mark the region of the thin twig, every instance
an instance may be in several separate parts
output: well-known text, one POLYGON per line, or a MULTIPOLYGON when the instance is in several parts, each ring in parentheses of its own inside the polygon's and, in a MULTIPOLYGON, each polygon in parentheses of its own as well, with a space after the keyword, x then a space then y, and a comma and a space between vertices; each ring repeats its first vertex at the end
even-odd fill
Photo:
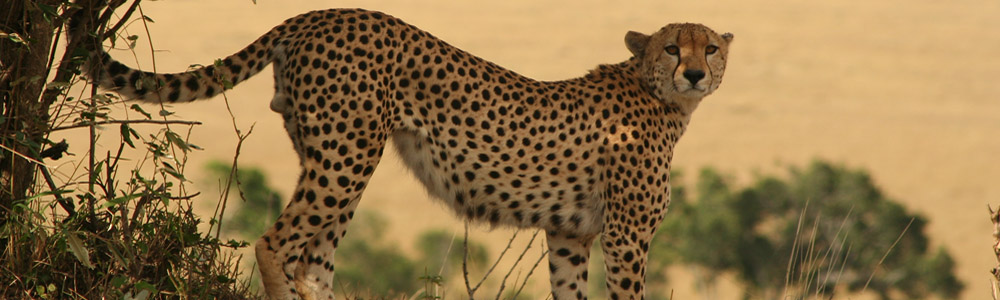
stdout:
POLYGON ((236 182, 237 190, 241 198, 245 202, 246 200, 245 195, 240 187, 242 185, 238 175, 238 160, 243 143, 250 134, 251 134, 255 124, 252 124, 246 134, 242 134, 236 123, 236 118, 231 109, 226 93, 223 90, 222 95, 228 112, 230 116, 234 131, 236 134, 238 139, 231 167, 230 175, 227 182, 220 200, 222 201, 221 206, 218 212, 218 218, 216 232, 216 238, 219 238, 221 231, 224 213, 228 203, 228 196, 230 192, 230 188, 233 184, 234 180, 236 182))
POLYGON ((549 252, 549 250, 545 249, 547 250, 543 250, 542 254, 541 254, 536 262, 529 271, 528 273, 523 280, 520 286, 520 287, 511 298, 512 299, 516 299, 519 297, 518 296, 526 285, 527 281, 531 276, 533 274, 534 270, 536 270, 543 258, 545 258, 549 252))
MULTIPOLYGON (((134 1, 132 4, 121 17, 119 22, 114 25, 106 30, 105 31, 104 35, 100 38, 102 41, 111 37, 111 35, 115 33, 125 24, 129 22, 129 19, 139 5, 140 1, 134 1)), ((142 16, 145 18, 145 15, 142 16)))
MULTIPOLYGON (((87 124, 89 136, 88 137, 89 146, 88 155, 88 166, 87 171, 88 175, 88 194, 93 195, 94 191, 95 178, 94 169, 96 164, 95 159, 96 142, 97 138, 96 131, 96 112, 91 112, 89 119, 89 124, 87 124)), ((94 222, 96 199, 95 197, 88 197, 88 205, 87 210, 89 218, 88 222, 94 222)), ((97 80, 91 84, 90 108, 96 110, 97 80)))
POLYGON ((453 233, 453 235, 443 257, 442 264, 437 274, 438 276, 442 276, 447 265, 447 262, 453 247, 455 239, 456 239, 457 235, 457 233, 453 233))
POLYGON ((813 253, 818 233, 817 234, 818 229, 817 229, 820 216, 817 216, 814 220, 814 224, 811 231, 808 244, 804 253, 801 253, 803 258, 799 265, 800 267, 799 277, 796 286, 800 288, 799 293, 802 295, 808 294, 808 287, 811 281, 811 269, 813 262, 813 253))
POLYGON ((52 128, 50 131, 54 131, 78 128, 88 127, 92 125, 123 124, 171 124, 194 125, 200 125, 203 123, 196 121, 170 120, 103 120, 105 121, 89 122, 52 128))
POLYGON ((68 201, 66 198, 62 197, 62 193, 58 192, 59 190, 47 169, 39 165, 39 170, 50 189, 52 191, 56 198, 57 203, 67 212, 67 219, 71 218, 76 215, 75 206, 71 200, 68 201))
POLYGON ((469 241, 468 234, 468 229, 469 223, 468 221, 464 223, 464 229, 463 252, 463 259, 462 266, 464 282, 470 299, 474 299, 475 290, 471 287, 469 278, 468 265, 468 256, 469 252, 468 241, 469 241))
POLYGON ((481 280, 477 283, 475 288, 473 288, 473 292, 479 288, 486 280, 506 254, 506 252, 512 248, 512 243, 516 238, 520 231, 518 228, 512 235, 503 251, 500 254, 491 267, 486 271, 481 280))
MULTIPOLYGON (((830 262, 827 266, 827 270, 823 281, 824 283, 831 282, 831 278, 834 270, 838 262, 839 254, 844 249, 844 245, 847 241, 847 237, 850 232, 844 232, 844 228, 847 222, 853 213, 854 206, 852 205, 848 212, 841 222, 835 235, 831 245, 836 245, 829 248, 823 258, 830 257, 830 262), (836 243, 838 238, 843 231, 845 235, 840 243, 836 243)), ((820 298, 821 290, 825 290, 823 286, 819 286, 819 280, 817 280, 817 288, 815 292, 815 298, 820 298)), ((842 265, 847 263, 842 261, 842 265)))
MULTIPOLYGON (((853 243, 852 243, 848 245, 847 250, 844 254, 844 257, 842 261, 840 269, 838 273, 837 278, 835 282, 840 282, 847 264, 848 259, 852 249, 853 249, 853 243)), ((834 295, 832 293, 830 296, 831 300, 832 299, 834 295)))
POLYGON ((886 251, 873 270, 870 276, 861 291, 862 293, 865 292, 870 283, 881 265, 908 230, 916 218, 911 218, 910 222, 906 225, 895 241, 893 243, 886 251))
POLYGON ((525 255, 533 244, 540 231, 541 230, 535 230, 528 244, 527 244, 514 263, 509 269, 501 281, 501 285, 498 290, 495 299, 500 300, 501 294, 505 288, 507 280, 513 271, 519 264, 525 255))
POLYGON ((28 161, 36 164, 45 168, 51 168, 40 161, 35 159, 16 151, 15 150, 3 145, 4 144, 0 144, 0 149, 3 149, 16 155, 28 161))
POLYGON ((787 295, 789 284, 790 284, 792 267, 798 252, 798 247, 801 229, 804 218, 809 205, 809 199, 807 199, 805 205, 802 210, 800 214, 799 219, 797 223, 795 236, 793 242, 788 264, 786 271, 784 289, 783 287, 782 295, 787 295))

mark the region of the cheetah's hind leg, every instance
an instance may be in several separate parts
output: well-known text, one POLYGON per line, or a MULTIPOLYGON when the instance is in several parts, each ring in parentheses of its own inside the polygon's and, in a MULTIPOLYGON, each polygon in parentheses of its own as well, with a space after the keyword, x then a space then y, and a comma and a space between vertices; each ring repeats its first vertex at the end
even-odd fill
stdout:
POLYGON ((333 299, 334 253, 344 235, 370 177, 381 157, 386 139, 371 139, 367 147, 354 147, 326 150, 311 150, 324 148, 314 142, 325 139, 304 137, 301 142, 301 148, 315 151, 312 156, 302 160, 303 170, 294 196, 277 221, 261 238, 255 247, 263 283, 270 299, 333 299))
POLYGON ((594 236, 586 237, 580 237, 553 231, 547 231, 547 241, 549 252, 550 281, 552 290, 552 297, 557 300, 568 299, 587 299, 587 291, 588 263, 590 251, 594 236))

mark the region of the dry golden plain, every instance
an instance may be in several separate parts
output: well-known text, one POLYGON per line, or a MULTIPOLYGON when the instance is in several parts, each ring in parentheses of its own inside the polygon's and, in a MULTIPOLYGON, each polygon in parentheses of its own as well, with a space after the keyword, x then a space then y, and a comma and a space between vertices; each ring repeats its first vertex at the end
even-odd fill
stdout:
MULTIPOLYGON (((389 13, 419 27, 456 46, 525 75, 541 80, 555 80, 579 76, 599 64, 618 62, 629 57, 622 38, 628 30, 651 32, 671 22, 695 22, 736 34, 723 87, 701 104, 675 155, 675 168, 691 173, 707 165, 735 175, 736 183, 746 183, 756 174, 770 174, 820 158, 867 169, 887 194, 927 217, 933 246, 945 245, 958 262, 958 274, 967 286, 962 299, 989 298, 989 269, 996 264, 990 249, 993 234, 986 213, 987 204, 1000 204, 1000 17, 1000 1, 978 0, 795 1, 791 0, 658 1, 401 1, 209 1, 179 0, 146 2, 142 8, 155 22, 148 27, 155 49, 156 71, 178 72, 195 63, 206 64, 237 51, 276 24, 304 11, 337 7, 359 7, 389 13)), ((242 147, 241 165, 262 168, 282 194, 289 195, 298 175, 297 160, 277 114, 268 110, 273 84, 268 70, 226 93, 238 126, 245 132, 254 123, 253 133, 242 147)), ((408 237, 432 228, 451 228, 461 233, 461 221, 427 195, 392 154, 379 167, 359 207, 380 212, 389 222, 389 237, 410 248, 408 237)), ((230 160, 237 141, 224 101, 216 100, 170 106, 180 119, 204 122, 191 134, 191 142, 206 149, 190 156, 187 176, 204 183, 203 164, 212 159, 230 160)), ((128 27, 128 34, 142 35, 134 58, 124 50, 112 55, 133 67, 153 69, 142 23, 128 27)), ((488 243, 495 254, 505 244, 509 231, 476 229, 472 238, 488 243)), ((672 283, 679 297, 693 290, 681 271, 672 283)), ((731 285, 719 295, 735 298, 740 293, 731 285)), ((117 134, 110 127, 104 135, 117 134)), ((543 275, 534 281, 548 282, 543 275)))

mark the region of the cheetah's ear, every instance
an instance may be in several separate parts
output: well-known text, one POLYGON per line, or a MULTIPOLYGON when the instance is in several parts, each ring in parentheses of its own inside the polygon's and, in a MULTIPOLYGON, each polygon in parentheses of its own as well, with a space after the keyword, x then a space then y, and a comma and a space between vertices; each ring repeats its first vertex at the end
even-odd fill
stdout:
POLYGON ((625 37, 626 46, 632 54, 636 56, 640 56, 644 51, 650 39, 650 36, 637 32, 633 31, 629 31, 625 37))
POLYGON ((728 43, 731 43, 734 37, 735 36, 731 33, 725 33, 720 36, 728 43))

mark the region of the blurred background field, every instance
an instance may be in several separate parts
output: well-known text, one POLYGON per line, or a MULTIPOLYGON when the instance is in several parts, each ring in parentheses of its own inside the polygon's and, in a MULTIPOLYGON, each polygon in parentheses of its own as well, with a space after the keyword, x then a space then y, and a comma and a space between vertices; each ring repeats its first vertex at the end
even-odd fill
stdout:
MULTIPOLYGON (((454 45, 532 78, 554 80, 579 76, 599 64, 619 62, 629 57, 622 38, 628 30, 651 32, 670 22, 695 22, 736 35, 723 87, 701 104, 674 157, 674 169, 693 175, 706 166, 731 174, 734 185, 748 185, 761 175, 782 174, 790 166, 803 166, 818 158, 868 170, 881 190, 913 212, 925 215, 932 249, 943 245, 957 261, 957 275, 967 285, 962 299, 985 299, 990 291, 988 271, 994 264, 986 205, 1000 203, 1000 83, 1000 2, 982 0, 932 1, 928 0, 844 1, 743 0, 707 1, 494 1, 256 1, 145 1, 143 11, 156 22, 149 24, 158 72, 178 72, 195 63, 206 64, 235 52, 284 19, 309 10, 337 7, 359 7, 389 13, 421 28, 454 45)), ((461 234, 462 222, 429 198, 391 154, 375 173, 359 209, 377 212, 385 221, 384 237, 398 242, 403 253, 418 254, 415 238, 427 230, 447 229, 461 234)), ((241 165, 259 167, 280 194, 288 196, 298 175, 297 160, 278 116, 267 108, 273 91, 270 72, 264 72, 227 93, 237 125, 245 130, 254 124, 253 133, 242 146, 241 165)), ((216 182, 202 166, 213 160, 230 160, 237 140, 222 100, 171 106, 178 118, 204 122, 193 131, 190 142, 206 149, 190 157, 188 176, 196 182, 216 182)), ((506 243, 510 231, 474 227, 470 239, 483 243, 495 255, 506 243)), ((688 269, 672 269, 670 287, 681 300, 697 294, 688 269)), ((135 60, 126 52, 112 53, 122 62, 150 70, 149 49, 144 40, 137 44, 135 60)), ((725 281, 718 296, 737 299, 740 293, 725 281)), ((130 26, 128 34, 145 35, 141 26, 130 26)), ((215 206, 204 196, 206 215, 215 206)), ((202 188, 206 194, 219 188, 206 183, 202 188)), ((685 218, 677 211, 672 211, 667 218, 685 218)), ((543 271, 534 281, 547 283, 543 271)), ((364 239, 362 235, 349 235, 349 239, 364 239)))

